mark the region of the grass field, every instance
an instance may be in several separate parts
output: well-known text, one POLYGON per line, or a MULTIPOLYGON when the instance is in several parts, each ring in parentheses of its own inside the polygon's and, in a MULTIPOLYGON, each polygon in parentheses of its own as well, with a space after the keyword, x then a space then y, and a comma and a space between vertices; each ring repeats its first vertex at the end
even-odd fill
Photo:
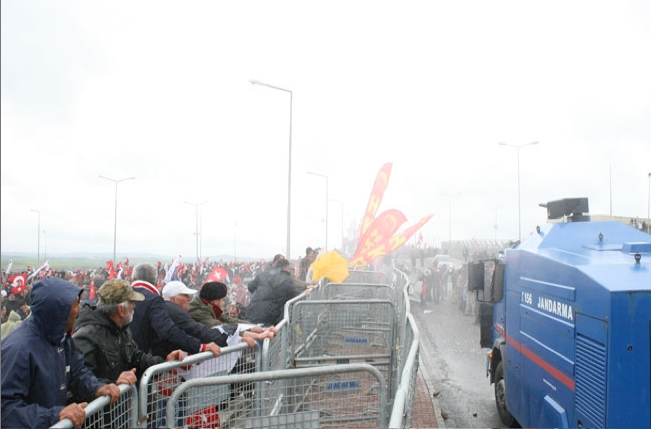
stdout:
MULTIPOLYGON (((106 268, 106 261, 112 259, 112 256, 103 257, 99 256, 48 256, 50 267, 58 271, 63 270, 74 270, 79 268, 85 271, 91 269, 106 268)), ((35 256, 15 256, 2 254, 0 257, 0 267, 4 273, 10 260, 13 260, 11 271, 13 273, 21 272, 25 270, 30 266, 36 269, 45 263, 43 257, 39 263, 35 256)), ((150 257, 129 258, 129 264, 132 266, 142 262, 146 262, 155 264, 160 260, 164 265, 168 258, 162 259, 155 256, 150 257)), ((124 262, 126 258, 120 260, 124 262)))

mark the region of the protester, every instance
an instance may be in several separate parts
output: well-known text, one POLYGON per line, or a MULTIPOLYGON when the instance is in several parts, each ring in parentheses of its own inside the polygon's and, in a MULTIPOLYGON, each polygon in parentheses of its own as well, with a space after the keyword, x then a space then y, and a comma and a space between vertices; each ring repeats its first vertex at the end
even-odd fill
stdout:
POLYGON ((19 314, 12 310, 8 315, 6 314, 7 310, 6 306, 2 305, 2 314, 1 335, 0 339, 3 339, 16 328, 21 324, 22 320, 21 316, 19 314))
POLYGON ((311 264, 315 261, 317 256, 320 249, 315 250, 310 247, 306 247, 306 254, 301 260, 299 266, 299 270, 298 279, 304 282, 308 281, 307 280, 307 274, 309 270, 311 264))
POLYGON ((245 309, 243 305, 239 303, 232 303, 228 308, 228 313, 229 317, 243 319, 245 319, 245 309))
POLYGON ((43 279, 34 285, 32 293, 32 315, 2 341, 1 352, 1 426, 5 428, 48 428, 64 418, 70 419, 76 427, 84 423, 86 402, 67 404, 69 393, 83 401, 90 401, 98 397, 109 395, 113 404, 121 396, 116 384, 105 384, 99 381, 86 366, 70 335, 76 317, 80 309, 79 301, 80 289, 63 279, 53 277, 43 279))
POLYGON ((248 305, 250 298, 250 293, 247 288, 247 287, 243 285, 242 278, 237 274, 233 276, 233 283, 234 285, 231 290, 231 294, 233 298, 233 302, 239 304, 244 307, 248 305))
POLYGON ((202 344, 198 339, 188 335, 179 328, 170 317, 160 292, 156 286, 157 270, 154 265, 143 263, 135 266, 132 272, 133 281, 132 285, 134 290, 144 295, 145 299, 136 303, 133 319, 130 328, 134 338, 140 349, 146 352, 151 352, 154 340, 165 338, 172 346, 193 354, 201 352, 210 351, 216 356, 220 355, 221 351, 218 345, 212 342, 202 344))
MULTIPOLYGON (((166 284, 163 289, 162 293, 169 316, 181 330, 204 343, 213 342, 222 347, 228 346, 227 339, 229 333, 216 329, 212 329, 206 325, 193 320, 188 312, 190 300, 198 291, 189 288, 179 281, 173 281, 166 284)), ((152 348, 155 354, 159 355, 164 354, 173 349, 173 345, 165 338, 157 338, 153 343, 152 348)))
MULTIPOLYGON (((227 290, 226 285, 220 282, 209 282, 203 285, 198 295, 193 298, 189 305, 189 311, 190 315, 195 321, 211 327, 218 326, 224 324, 251 324, 249 320, 233 318, 224 313, 227 290)), ((278 333, 275 327, 262 328, 258 326, 252 326, 248 330, 252 334, 261 334, 259 335, 250 335, 251 337, 259 340, 267 337, 271 338, 278 333)))
POLYGON ((256 275, 254 279, 250 282, 247 287, 250 293, 254 294, 258 287, 263 284, 267 283, 272 276, 276 274, 279 270, 277 267, 278 262, 282 260, 287 259, 281 254, 276 254, 273 259, 271 263, 266 265, 261 272, 256 275))
POLYGON ((184 355, 181 350, 170 350, 166 355, 166 359, 143 352, 133 339, 129 326, 133 318, 136 301, 141 301, 145 299, 143 295, 134 291, 128 281, 120 279, 113 279, 104 283, 97 292, 99 298, 96 308, 90 302, 84 305, 77 320, 73 337, 75 344, 82 354, 86 365, 100 381, 134 385, 148 367, 165 361, 182 360, 184 355))
MULTIPOLYGON (((280 270, 255 292, 251 300, 247 309, 247 319, 254 323, 260 323, 264 325, 276 325, 282 321, 284 314, 284 306, 286 302, 301 294, 301 289, 292 281, 288 260, 284 259, 277 262, 277 266, 280 270)), ((305 293, 310 293, 308 289, 305 293)))

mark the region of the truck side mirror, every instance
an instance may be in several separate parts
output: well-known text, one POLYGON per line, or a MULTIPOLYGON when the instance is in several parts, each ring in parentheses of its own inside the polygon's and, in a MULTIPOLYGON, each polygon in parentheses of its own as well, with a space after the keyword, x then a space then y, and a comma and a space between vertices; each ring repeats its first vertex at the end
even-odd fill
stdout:
POLYGON ((468 292, 472 291, 483 290, 485 282, 484 279, 484 262, 480 261, 474 262, 468 262, 468 292))
POLYGON ((504 291, 504 283, 505 265, 502 263, 495 263, 492 282, 492 287, 491 302, 497 302, 502 300, 504 291))

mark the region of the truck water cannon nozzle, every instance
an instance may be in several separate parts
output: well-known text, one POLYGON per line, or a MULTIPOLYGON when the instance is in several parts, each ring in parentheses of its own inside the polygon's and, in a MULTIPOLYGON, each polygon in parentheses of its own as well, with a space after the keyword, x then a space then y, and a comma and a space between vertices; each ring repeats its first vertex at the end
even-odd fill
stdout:
POLYGON ((560 219, 566 216, 569 222, 575 222, 579 221, 584 222, 590 220, 589 214, 589 207, 588 198, 567 198, 565 199, 551 201, 545 204, 539 204, 539 206, 547 208, 547 217, 549 220, 554 219, 560 219))

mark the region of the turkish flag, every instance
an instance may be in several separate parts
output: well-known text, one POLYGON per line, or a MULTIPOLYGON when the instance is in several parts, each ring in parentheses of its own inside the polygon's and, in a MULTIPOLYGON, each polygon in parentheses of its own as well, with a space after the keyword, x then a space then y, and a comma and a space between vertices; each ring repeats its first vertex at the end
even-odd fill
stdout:
POLYGON ((204 283, 204 284, 210 282, 225 282, 228 276, 228 275, 225 269, 221 267, 215 267, 211 272, 210 274, 204 283))

